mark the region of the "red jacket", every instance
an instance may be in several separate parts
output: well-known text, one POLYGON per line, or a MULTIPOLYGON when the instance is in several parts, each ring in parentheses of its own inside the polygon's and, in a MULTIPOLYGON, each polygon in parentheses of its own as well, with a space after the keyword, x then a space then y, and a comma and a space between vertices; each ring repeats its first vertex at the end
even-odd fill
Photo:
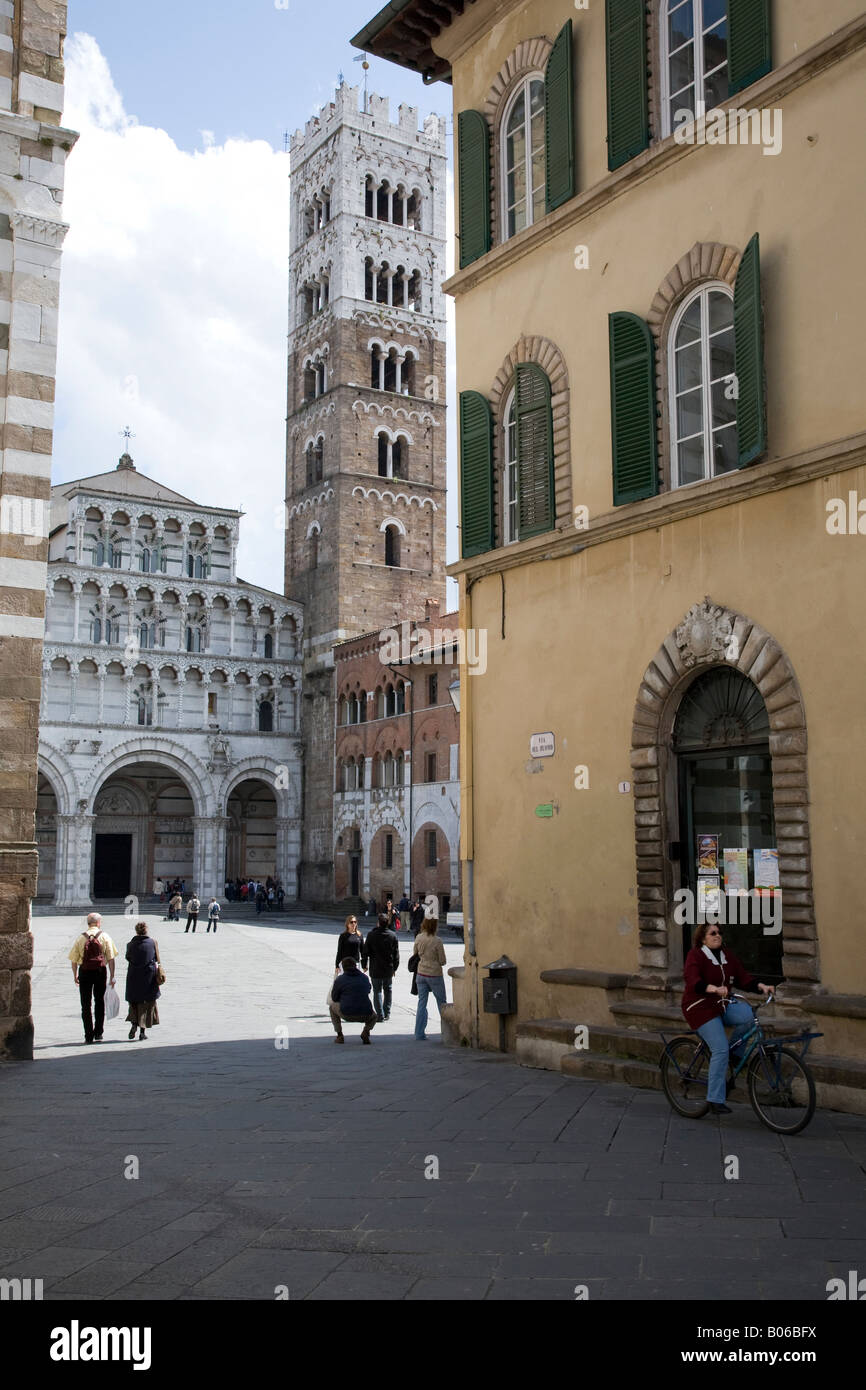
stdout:
POLYGON ((750 975, 736 956, 728 948, 722 948, 721 955, 723 963, 717 962, 707 947, 692 947, 688 953, 684 967, 685 988, 682 1000, 682 1011, 691 1028, 696 1029, 713 1018, 720 1015, 727 1001, 715 993, 706 994, 706 985, 727 986, 730 993, 735 985, 744 990, 756 991, 758 982, 757 977, 750 975))

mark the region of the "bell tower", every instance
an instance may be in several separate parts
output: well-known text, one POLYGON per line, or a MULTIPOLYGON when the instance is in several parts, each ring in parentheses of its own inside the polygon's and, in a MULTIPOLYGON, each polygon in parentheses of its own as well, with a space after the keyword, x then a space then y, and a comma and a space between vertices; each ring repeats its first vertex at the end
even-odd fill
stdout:
POLYGON ((423 615, 427 599, 445 601, 446 450, 445 349, 445 121, 431 114, 420 128, 417 108, 400 105, 396 122, 391 122, 388 99, 372 94, 361 103, 358 88, 342 84, 331 101, 291 143, 291 225, 286 502, 286 595, 305 604, 304 701, 305 802, 301 897, 323 903, 333 899, 334 644, 423 615))

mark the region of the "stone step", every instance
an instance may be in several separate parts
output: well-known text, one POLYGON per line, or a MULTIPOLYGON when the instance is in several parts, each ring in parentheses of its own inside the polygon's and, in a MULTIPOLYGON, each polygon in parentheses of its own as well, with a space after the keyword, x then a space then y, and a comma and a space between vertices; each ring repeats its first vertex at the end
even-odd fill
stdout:
MULTIPOLYGON (((617 1024, 622 1028, 646 1031, 683 1033, 691 1031, 679 1007, 669 1004, 622 1001, 609 1004, 610 1012, 617 1024)), ((763 1009, 759 1015, 762 1026, 767 1034, 773 1036, 789 1035, 813 1028, 812 1020, 806 1015, 799 1012, 787 1011, 783 1014, 768 1014, 763 1009)))
POLYGON ((566 1075, 602 1082, 618 1081, 637 1088, 660 1090, 661 1086, 658 1064, 631 1058, 615 1057, 606 1053, 583 1051, 570 1053, 562 1058, 560 1070, 566 1075))

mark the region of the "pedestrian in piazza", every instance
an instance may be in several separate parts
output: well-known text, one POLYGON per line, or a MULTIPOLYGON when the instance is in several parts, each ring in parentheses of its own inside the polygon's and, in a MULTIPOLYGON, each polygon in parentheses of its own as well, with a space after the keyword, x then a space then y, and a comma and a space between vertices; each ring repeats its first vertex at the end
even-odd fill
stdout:
POLYGON ((129 1005, 127 1020, 131 1025, 128 1037, 130 1041, 135 1039, 137 1029, 139 1040, 146 1040, 146 1029, 159 1025, 160 1021, 156 1002, 161 996, 158 973, 160 964, 158 945, 148 934, 147 924, 140 920, 135 927, 135 935, 126 946, 126 959, 128 963, 125 997, 129 1005))
POLYGON ((419 897, 417 895, 413 903, 411 914, 411 929, 416 937, 420 930, 425 916, 424 908, 419 897))
POLYGON ((183 900, 180 892, 175 889, 173 895, 169 901, 169 908, 168 921, 179 921, 181 911, 183 904, 183 900))
POLYGON ((335 1043, 344 1044, 342 1022, 362 1022, 364 1026, 361 1035, 362 1044, 370 1044, 370 1033, 377 1022, 376 1015, 370 1003, 371 982, 359 968, 353 956, 347 956, 342 962, 342 972, 334 981, 331 992, 330 1015, 336 1034, 335 1043))
POLYGON ((345 920, 344 929, 338 940, 335 962, 335 974, 339 973, 340 967, 346 957, 350 957, 360 964, 364 944, 356 916, 350 915, 345 920))
POLYGON ((215 934, 219 924, 221 911, 220 903, 214 897, 210 901, 208 909, 208 925, 205 933, 210 933, 212 926, 215 934))
POLYGON ((101 930, 101 914, 91 912, 86 919, 86 929, 76 939, 69 953, 73 976, 80 993, 81 1011, 86 1043, 103 1042, 105 995, 107 984, 114 985, 115 978, 117 949, 109 935, 101 930))
POLYGON ((276 887, 277 904, 278 908, 282 911, 285 897, 285 891, 281 882, 279 880, 276 887))
POLYGON ((426 1029, 428 1013, 428 996, 432 993, 436 1000, 441 1020, 442 1010, 447 1001, 444 973, 446 961, 445 949, 438 935, 438 920, 432 917, 425 917, 414 945, 414 952, 417 957, 416 978, 418 993, 414 1036, 416 1040, 426 1040, 426 1029))
POLYGON ((263 889, 260 885, 255 892, 255 903, 257 916, 260 916, 262 911, 266 905, 267 900, 264 888, 263 889))
POLYGON ((408 932, 411 927, 411 905, 409 900, 405 893, 404 893, 398 905, 398 909, 401 929, 408 932))
POLYGON ((390 1017, 392 1002, 392 980, 400 965, 399 944, 396 934, 389 925, 385 914, 380 914, 375 925, 364 941, 361 954, 362 969, 369 972, 373 993, 373 1004, 378 1022, 387 1021, 390 1017))
POLYGON ((186 933, 188 933, 192 924, 192 932, 195 933, 198 917, 201 906, 200 900, 193 893, 187 904, 187 914, 186 933))
POLYGON ((389 926, 396 931, 400 931, 400 922, 399 915, 394 906, 391 896, 386 897, 385 914, 388 918, 388 922, 389 926))

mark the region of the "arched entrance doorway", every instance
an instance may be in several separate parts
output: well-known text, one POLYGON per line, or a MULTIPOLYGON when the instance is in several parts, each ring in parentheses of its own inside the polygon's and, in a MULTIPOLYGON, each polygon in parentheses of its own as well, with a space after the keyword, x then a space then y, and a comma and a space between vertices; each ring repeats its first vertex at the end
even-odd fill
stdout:
MULTIPOLYGON (((752 972, 771 983, 782 979, 781 922, 774 923, 775 895, 770 887, 777 850, 769 719, 765 702, 755 685, 739 672, 727 666, 706 670, 687 687, 676 714, 671 746, 676 757, 682 887, 688 887, 697 912, 720 917, 725 942, 752 972)), ((695 921, 683 923, 683 956, 689 949, 695 921)))
POLYGON ((277 800, 274 788, 259 778, 251 777, 237 784, 228 798, 226 813, 228 819, 226 849, 225 877, 229 880, 250 878, 264 882, 268 877, 277 878, 277 800))
POLYGON ((57 875, 57 828, 58 802, 53 786, 46 776, 40 772, 38 778, 36 824, 36 840, 39 858, 36 899, 40 902, 52 902, 55 895, 57 875))
POLYGON ((127 766, 108 777, 98 791, 94 804, 93 849, 91 891, 94 901, 120 900, 131 894, 145 899, 154 893, 157 880, 169 881, 182 880, 187 891, 199 887, 194 882, 194 803, 188 786, 176 773, 156 763, 144 762, 127 766))

